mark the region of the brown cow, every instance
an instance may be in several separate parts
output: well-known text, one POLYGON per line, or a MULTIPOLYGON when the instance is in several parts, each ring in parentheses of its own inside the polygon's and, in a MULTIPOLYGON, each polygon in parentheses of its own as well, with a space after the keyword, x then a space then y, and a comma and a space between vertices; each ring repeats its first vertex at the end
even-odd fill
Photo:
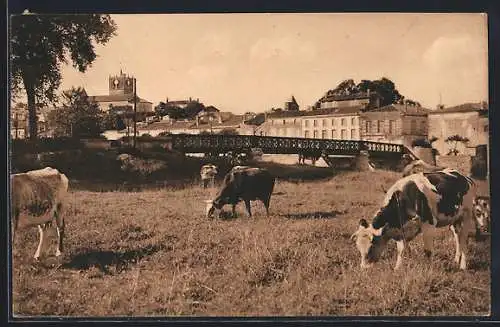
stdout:
POLYGON ((66 176, 55 169, 48 167, 47 168, 11 175, 11 215, 13 222, 13 241, 18 227, 27 227, 38 226, 39 234, 39 244, 34 256, 35 260, 39 259, 44 240, 44 233, 48 226, 55 222, 58 238, 56 256, 61 256, 63 249, 64 227, 65 227, 64 220, 62 213, 63 207, 68 191, 69 182, 66 176))

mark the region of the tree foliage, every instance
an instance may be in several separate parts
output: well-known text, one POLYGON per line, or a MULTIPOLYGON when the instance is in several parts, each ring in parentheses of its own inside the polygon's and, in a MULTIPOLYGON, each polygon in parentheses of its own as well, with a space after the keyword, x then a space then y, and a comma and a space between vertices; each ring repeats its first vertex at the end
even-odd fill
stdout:
POLYGON ((60 85, 61 79, 61 69, 63 65, 70 63, 81 72, 85 72, 96 58, 95 44, 106 44, 115 33, 116 25, 109 15, 85 14, 72 15, 20 15, 11 17, 10 61, 11 65, 11 86, 14 98, 20 95, 22 89, 26 92, 29 116, 30 138, 35 139, 37 134, 36 105, 57 101, 56 92, 60 85))
MULTIPOLYGON (((339 83, 335 88, 328 91, 327 95, 345 96, 358 94, 362 92, 366 93, 369 89, 371 92, 375 92, 381 97, 380 102, 380 106, 384 106, 392 104, 406 104, 420 106, 419 102, 407 99, 399 93, 393 81, 383 76, 381 79, 375 80, 362 80, 357 85, 353 79, 347 79, 339 83)), ((315 106, 318 107, 319 103, 315 106)))
POLYGON ((160 102, 154 109, 156 114, 161 117, 168 115, 172 119, 192 119, 201 111, 205 109, 205 106, 201 103, 193 101, 187 104, 187 106, 183 108, 178 106, 173 105, 164 102, 160 102))
POLYGON ((87 137, 95 137, 100 135, 101 129, 102 113, 97 103, 90 101, 84 89, 79 87, 77 87, 63 92, 63 107, 58 109, 54 110, 51 116, 51 123, 54 128, 54 132, 56 136, 87 137))

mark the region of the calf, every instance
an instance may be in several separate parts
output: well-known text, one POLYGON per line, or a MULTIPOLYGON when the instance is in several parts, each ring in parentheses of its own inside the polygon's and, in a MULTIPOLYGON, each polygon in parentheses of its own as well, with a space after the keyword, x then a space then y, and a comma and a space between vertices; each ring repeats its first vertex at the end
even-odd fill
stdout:
POLYGON ((43 246, 44 237, 44 233, 48 226, 55 222, 58 238, 56 256, 61 256, 63 249, 64 227, 65 227, 64 220, 62 213, 64 203, 67 195, 69 182, 66 176, 55 169, 48 167, 47 168, 11 175, 11 217, 13 221, 13 241, 17 230, 22 224, 23 227, 38 226, 39 234, 39 244, 34 256, 35 260, 38 260, 43 246))
POLYGON ((410 241, 422 231, 424 242, 424 251, 427 257, 430 257, 433 245, 433 233, 435 229, 449 226, 453 233, 456 247, 455 256, 455 262, 459 264, 461 269, 466 269, 467 263, 467 242, 469 234, 480 222, 474 219, 473 208, 473 202, 476 195, 476 186, 472 180, 455 170, 445 169, 437 172, 413 174, 399 180, 388 190, 381 208, 374 216, 370 225, 365 219, 361 219, 358 229, 351 237, 355 241, 361 256, 361 267, 368 267, 378 260, 388 241, 393 238, 397 244, 397 258, 395 269, 399 268, 402 263, 402 256, 406 241, 410 241))
POLYGON ((207 209, 207 217, 212 218, 216 209, 218 210, 217 215, 225 204, 232 204, 232 213, 235 217, 235 207, 240 201, 244 201, 247 209, 248 217, 252 216, 251 212, 250 201, 259 200, 265 205, 267 217, 269 214, 269 205, 275 182, 275 177, 270 174, 266 169, 260 168, 254 168, 242 166, 237 166, 227 173, 224 179, 222 188, 218 193, 215 199, 208 204, 207 209))
POLYGON ((490 232, 490 201, 489 197, 477 196, 474 200, 474 214, 480 228, 477 233, 490 232))
POLYGON ((207 188, 209 184, 213 187, 214 185, 215 177, 218 173, 217 166, 216 166, 212 164, 206 164, 202 166, 200 171, 200 175, 203 185, 204 188, 207 188))

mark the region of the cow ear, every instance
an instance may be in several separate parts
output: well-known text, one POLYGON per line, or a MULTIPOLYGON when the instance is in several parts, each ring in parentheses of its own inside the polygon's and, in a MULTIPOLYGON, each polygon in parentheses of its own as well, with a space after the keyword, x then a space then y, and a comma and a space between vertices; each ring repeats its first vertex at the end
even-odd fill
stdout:
POLYGON ((361 219, 360 220, 359 225, 365 228, 368 228, 369 225, 368 225, 367 221, 363 218, 361 219))

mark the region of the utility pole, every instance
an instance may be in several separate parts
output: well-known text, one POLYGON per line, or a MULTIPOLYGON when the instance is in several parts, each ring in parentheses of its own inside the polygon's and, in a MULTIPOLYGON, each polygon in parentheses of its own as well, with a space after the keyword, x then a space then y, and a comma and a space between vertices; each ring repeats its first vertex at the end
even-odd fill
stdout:
POLYGON ((136 79, 134 76, 134 115, 133 119, 134 125, 134 129, 133 146, 134 150, 136 147, 136 137, 137 133, 136 124, 137 104, 137 100, 136 83, 136 79))

